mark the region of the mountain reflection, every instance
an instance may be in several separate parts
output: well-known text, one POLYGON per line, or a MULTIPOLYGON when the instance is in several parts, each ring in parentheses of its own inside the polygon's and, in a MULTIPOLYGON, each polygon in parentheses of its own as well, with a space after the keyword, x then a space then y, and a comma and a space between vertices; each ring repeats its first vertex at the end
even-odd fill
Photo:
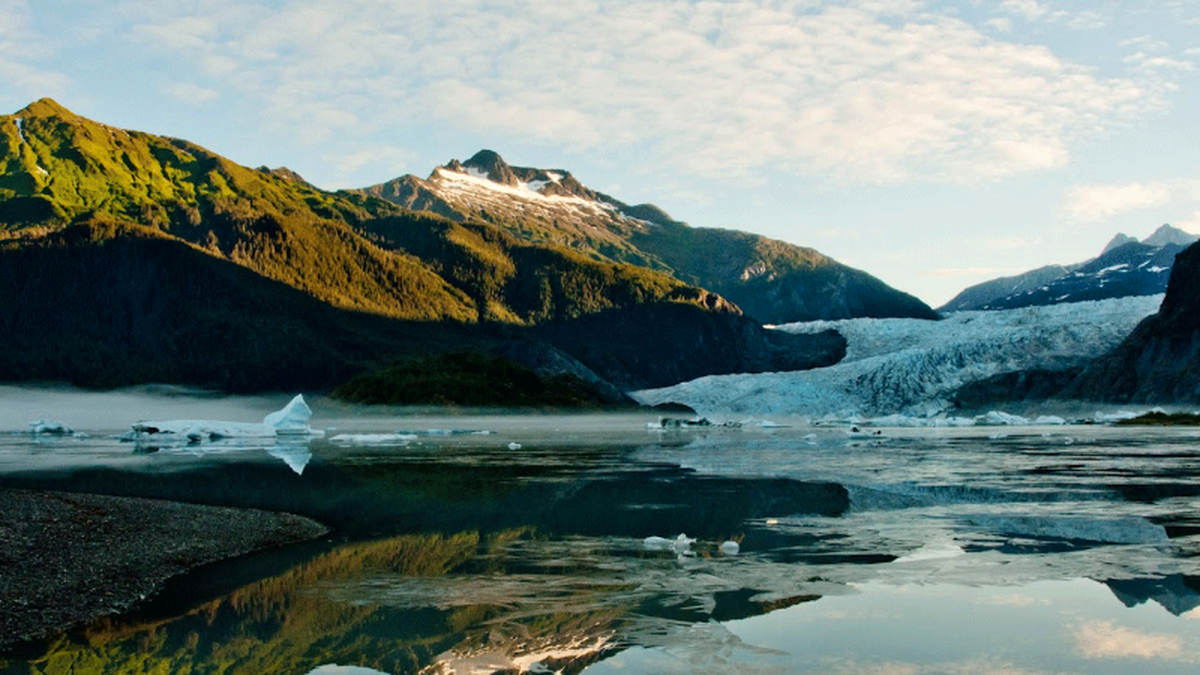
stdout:
POLYGON ((647 641, 639 638, 639 631, 658 636, 682 624, 721 621, 756 615, 820 597, 812 593, 766 599, 760 591, 738 587, 731 575, 741 561, 697 556, 680 561, 673 553, 647 551, 638 540, 546 539, 529 530, 512 530, 485 536, 475 533, 407 535, 340 546, 284 573, 253 583, 179 616, 153 620, 107 619, 57 639, 40 658, 9 666, 6 672, 91 673, 178 672, 307 672, 329 663, 350 663, 388 673, 520 671, 538 663, 555 671, 574 672, 612 652, 647 641))

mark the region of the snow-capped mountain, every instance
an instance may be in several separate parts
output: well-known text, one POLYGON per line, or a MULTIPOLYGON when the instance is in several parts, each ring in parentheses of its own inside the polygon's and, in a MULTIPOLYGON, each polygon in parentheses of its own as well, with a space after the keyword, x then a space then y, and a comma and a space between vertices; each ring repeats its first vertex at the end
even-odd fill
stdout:
POLYGON ((939 322, 898 319, 865 319, 812 322, 782 326, 778 330, 801 333, 835 329, 847 339, 847 356, 837 365, 800 372, 705 377, 670 387, 636 392, 633 397, 643 404, 682 403, 705 415, 737 414, 806 416, 875 417, 897 414, 927 417, 950 411, 952 396, 961 386, 997 375, 1036 369, 1055 370, 1081 366, 1120 343, 1141 320, 1157 311, 1162 296, 1141 296, 1000 311, 959 312, 939 322))
POLYGON ((455 160, 434 169, 426 180, 409 175, 359 191, 411 209, 435 213, 459 222, 480 221, 503 228, 522 241, 566 246, 597 260, 630 263, 669 273, 681 281, 711 290, 736 303, 744 313, 762 323, 776 324, 804 320, 867 317, 895 317, 936 318, 936 312, 916 298, 896 290, 864 272, 845 266, 815 250, 732 229, 694 228, 675 220, 653 204, 629 205, 585 186, 565 170, 509 166, 497 153, 485 149, 464 162, 455 160))
POLYGON ((1175 255, 1200 237, 1164 224, 1142 242, 1124 233, 1117 234, 1106 246, 1097 258, 1077 264, 1047 266, 1015 276, 996 279, 969 287, 939 309, 944 312, 968 310, 991 310, 1075 302, 1119 297, 1160 294, 1165 292, 1175 255))

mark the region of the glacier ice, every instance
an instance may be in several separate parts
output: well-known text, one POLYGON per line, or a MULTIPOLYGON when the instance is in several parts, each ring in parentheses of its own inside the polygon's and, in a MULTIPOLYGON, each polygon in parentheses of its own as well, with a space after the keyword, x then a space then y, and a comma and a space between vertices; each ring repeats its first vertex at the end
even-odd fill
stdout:
POLYGON ((806 371, 710 376, 664 388, 631 392, 632 398, 643 404, 681 403, 704 415, 736 414, 809 416, 851 421, 895 415, 927 419, 944 415, 951 406, 949 398, 960 386, 996 375, 1031 369, 1059 369, 1077 366, 1119 344, 1141 320, 1158 310, 1162 294, 1007 310, 957 312, 937 322, 914 319, 858 319, 790 324, 774 328, 791 333, 815 333, 833 328, 847 338, 847 357, 833 366, 806 371))
POLYGON ((320 431, 306 425, 312 414, 302 395, 297 394, 284 408, 269 414, 259 423, 251 423, 205 420, 138 421, 132 425, 135 438, 142 439, 153 437, 156 441, 171 440, 192 443, 234 438, 274 438, 278 436, 305 436, 322 435, 320 431))

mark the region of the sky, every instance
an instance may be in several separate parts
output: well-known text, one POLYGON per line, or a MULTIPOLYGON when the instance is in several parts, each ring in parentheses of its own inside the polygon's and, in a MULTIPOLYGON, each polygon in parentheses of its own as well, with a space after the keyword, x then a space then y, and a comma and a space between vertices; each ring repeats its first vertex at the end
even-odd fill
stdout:
POLYGON ((47 96, 85 117, 119 127, 187 139, 247 166, 289 167, 323 189, 366 187, 408 173, 427 177, 434 167, 491 148, 513 165, 570 170, 581 182, 629 204, 654 203, 689 225, 746 230, 818 250, 937 306, 971 284, 1051 264, 1093 258, 1118 231, 1143 239, 1165 222, 1200 234, 1200 0, 838 0, 622 0, 551 2, 524 0, 337 0, 0 0, 0 115, 47 96))

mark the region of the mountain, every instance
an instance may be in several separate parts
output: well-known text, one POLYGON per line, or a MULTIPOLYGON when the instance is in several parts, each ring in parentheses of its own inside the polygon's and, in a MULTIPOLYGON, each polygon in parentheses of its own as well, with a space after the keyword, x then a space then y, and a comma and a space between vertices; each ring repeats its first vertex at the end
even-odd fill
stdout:
POLYGON ((1051 265, 1018 275, 992 280, 969 287, 938 309, 943 312, 970 310, 990 310, 1075 302, 1127 296, 1153 295, 1165 292, 1175 255, 1200 237, 1164 224, 1142 242, 1123 233, 1116 235, 1105 247, 1100 256, 1091 260, 1070 265, 1051 265))
POLYGON ((1060 396, 1125 403, 1200 403, 1200 293, 1200 244, 1192 244, 1176 257, 1164 299, 1157 313, 1144 321, 1118 346, 1089 365, 1083 372, 1060 396))
POLYGON ((639 372, 613 371, 624 382, 651 384, 678 370, 678 361, 707 374, 763 364, 785 369, 839 357, 837 338, 781 344, 719 295, 650 269, 591 258, 552 241, 526 242, 493 224, 473 217, 452 220, 357 193, 320 191, 289 170, 248 169, 189 142, 100 124, 75 115, 52 100, 42 99, 12 115, 0 116, 0 312, 0 380, 55 379, 100 387, 159 380, 240 390, 330 388, 354 374, 395 361, 453 351, 515 355, 536 364, 563 364, 572 375, 588 369, 568 354, 586 350, 601 367, 607 356, 638 345, 609 345, 593 316, 601 313, 618 323, 650 306, 669 306, 709 330, 724 331, 742 341, 716 348, 650 322, 637 340, 670 346, 662 360, 639 372), (593 330, 576 343, 552 345, 550 333, 587 318, 593 330))
POLYGON ((810 320, 862 317, 905 317, 935 319, 938 315, 918 299, 896 290, 864 272, 843 265, 814 250, 735 230, 689 227, 651 204, 629 205, 585 186, 566 170, 509 166, 497 153, 484 149, 464 162, 455 160, 435 169, 426 180, 410 175, 357 191, 409 208, 437 214, 460 221, 476 218, 499 226, 523 241, 565 245, 595 260, 630 263, 669 273, 681 281, 712 290, 738 305, 748 316, 767 324, 810 320))

